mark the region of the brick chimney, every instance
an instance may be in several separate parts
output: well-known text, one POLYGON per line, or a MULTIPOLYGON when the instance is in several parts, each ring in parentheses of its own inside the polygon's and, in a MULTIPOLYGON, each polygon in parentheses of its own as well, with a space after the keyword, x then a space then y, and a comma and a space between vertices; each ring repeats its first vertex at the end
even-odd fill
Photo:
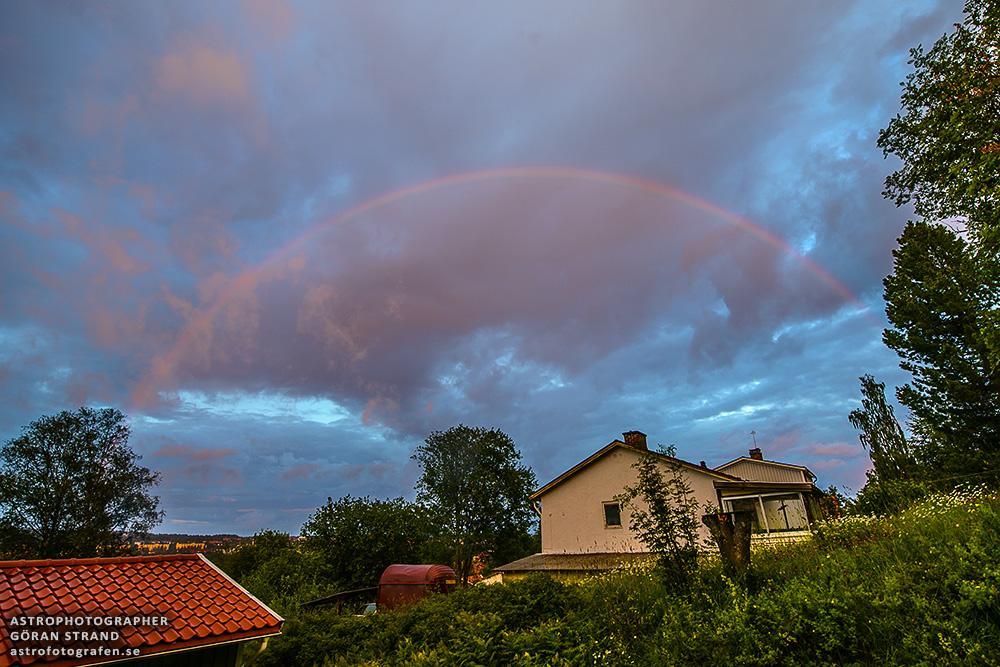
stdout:
POLYGON ((763 457, 761 449, 757 447, 749 449, 749 458, 756 460, 763 460, 763 457))
POLYGON ((636 430, 623 432, 623 436, 625 444, 640 450, 648 450, 646 434, 636 430))

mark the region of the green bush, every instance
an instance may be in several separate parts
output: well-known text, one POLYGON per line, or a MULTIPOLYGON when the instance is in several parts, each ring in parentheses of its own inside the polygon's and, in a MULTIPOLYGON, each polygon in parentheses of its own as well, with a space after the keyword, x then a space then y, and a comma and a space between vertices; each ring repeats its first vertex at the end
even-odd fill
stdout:
POLYGON ((847 548, 857 546, 889 536, 892 524, 878 517, 861 515, 852 515, 820 522, 815 526, 813 531, 816 542, 826 548, 847 548))
POLYGON ((739 585, 727 578, 716 559, 703 562, 686 589, 668 588, 655 570, 629 567, 570 586, 541 576, 506 585, 482 586, 433 597, 409 608, 368 617, 339 616, 331 611, 314 611, 289 618, 284 631, 257 660, 257 666, 284 665, 658 665, 724 664, 739 665, 807 664, 811 665, 893 664, 1000 665, 1000 499, 977 490, 930 496, 896 516, 867 520, 853 520, 823 523, 812 542, 755 552, 750 576, 739 585))

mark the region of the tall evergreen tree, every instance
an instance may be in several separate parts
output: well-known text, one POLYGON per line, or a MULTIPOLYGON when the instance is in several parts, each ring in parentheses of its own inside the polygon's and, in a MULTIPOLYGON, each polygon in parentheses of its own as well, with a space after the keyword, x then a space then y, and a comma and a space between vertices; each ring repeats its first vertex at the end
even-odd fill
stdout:
POLYGON ((884 280, 887 315, 892 327, 884 332, 884 342, 899 354, 901 367, 912 374, 912 382, 900 388, 896 396, 912 413, 911 427, 921 444, 922 458, 942 471, 957 474, 977 473, 995 466, 1000 445, 1000 367, 995 363, 990 346, 990 320, 1000 306, 1000 292, 983 283, 979 258, 960 235, 943 225, 920 222, 908 224, 894 253, 894 272, 884 280))
POLYGON ((919 46, 910 51, 913 70, 902 84, 901 111, 879 135, 878 144, 887 155, 900 157, 903 165, 887 177, 884 195, 899 205, 911 203, 922 221, 908 223, 894 252, 894 273, 885 280, 885 299, 891 328, 884 333, 885 343, 899 354, 902 368, 913 373, 912 383, 899 389, 897 397, 912 413, 911 429, 919 442, 922 457, 945 473, 974 474, 994 468, 1000 441, 1000 236, 1000 0, 966 0, 963 21, 926 51, 919 46))

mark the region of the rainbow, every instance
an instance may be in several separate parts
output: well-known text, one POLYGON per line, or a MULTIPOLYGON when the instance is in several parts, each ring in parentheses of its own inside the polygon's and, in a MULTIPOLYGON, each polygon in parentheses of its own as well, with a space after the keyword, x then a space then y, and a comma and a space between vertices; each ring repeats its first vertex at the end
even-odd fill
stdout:
POLYGON ((709 214, 747 232, 761 241, 798 261, 848 303, 854 303, 862 312, 868 309, 861 299, 835 277, 809 257, 803 255, 781 238, 747 218, 707 200, 666 184, 634 175, 563 166, 515 166, 464 172, 425 181, 384 193, 364 201, 328 219, 315 224, 271 253, 260 262, 236 276, 210 305, 199 309, 184 325, 177 339, 169 349, 155 357, 133 393, 133 402, 140 407, 150 404, 155 398, 159 388, 168 383, 186 351, 199 337, 210 336, 213 321, 226 304, 250 292, 263 280, 279 271, 291 259, 332 226, 340 224, 404 199, 457 185, 502 179, 520 178, 582 181, 616 186, 668 198, 709 214))

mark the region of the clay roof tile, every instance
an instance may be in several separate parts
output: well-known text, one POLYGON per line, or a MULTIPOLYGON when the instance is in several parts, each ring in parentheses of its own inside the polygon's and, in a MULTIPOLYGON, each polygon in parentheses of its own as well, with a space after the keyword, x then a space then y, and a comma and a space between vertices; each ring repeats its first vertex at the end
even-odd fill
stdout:
MULTIPOLYGON (((118 644, 141 649, 144 655, 152 656, 162 651, 208 646, 229 641, 267 636, 280 632, 283 619, 257 600, 200 554, 139 557, 79 559, 36 561, 0 561, 0 667, 12 667, 14 663, 7 657, 11 648, 9 622, 12 617, 37 615, 68 616, 82 613, 91 616, 167 616, 169 625, 118 626, 121 638, 118 644)), ((60 660, 57 667, 100 663, 92 658, 60 660)), ((23 657, 18 664, 29 665, 47 662, 42 657, 23 657)))

